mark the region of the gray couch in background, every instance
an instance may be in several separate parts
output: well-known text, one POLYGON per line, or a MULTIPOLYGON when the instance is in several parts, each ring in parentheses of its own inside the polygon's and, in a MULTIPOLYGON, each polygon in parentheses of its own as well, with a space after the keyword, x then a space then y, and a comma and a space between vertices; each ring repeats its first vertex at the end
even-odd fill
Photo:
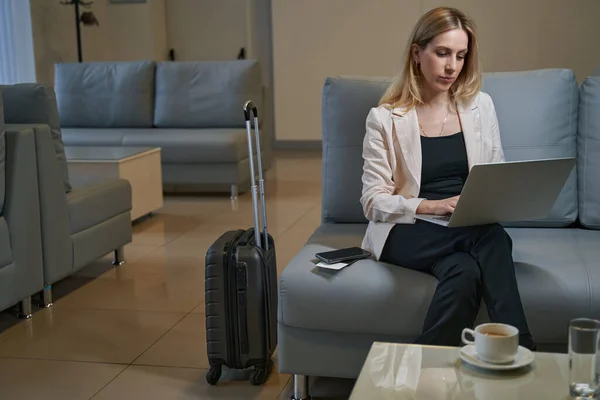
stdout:
MULTIPOLYGON (((433 276, 372 260, 362 260, 336 273, 319 272, 312 261, 317 252, 351 246, 360 246, 367 223, 360 204, 362 165, 362 150, 366 117, 389 83, 389 79, 343 78, 327 78, 323 93, 323 177, 322 222, 303 248, 283 270, 279 284, 279 368, 281 373, 293 374, 298 388, 305 389, 306 376, 357 378, 373 340, 411 343, 420 333, 437 281, 433 276)), ((538 159, 550 157, 577 156, 578 164, 547 219, 506 225, 507 231, 513 239, 517 278, 530 328, 539 350, 566 351, 568 323, 574 317, 600 317, 600 245, 600 144, 600 77, 588 77, 579 89, 572 70, 545 70, 485 74, 483 90, 491 95, 496 107, 506 160, 538 159)), ((477 323, 489 320, 483 304, 477 323)))
MULTIPOLYGON (((29 186, 33 181, 37 186, 26 195, 32 198, 36 197, 36 208, 30 207, 28 212, 39 215, 38 228, 41 232, 41 248, 43 263, 43 304, 47 306, 52 304, 51 285, 75 272, 89 263, 114 251, 116 264, 123 262, 123 247, 132 241, 132 229, 130 215, 132 204, 130 183, 124 179, 110 180, 80 187, 71 185, 61 136, 55 95, 52 89, 39 84, 19 84, 2 87, 4 106, 4 119, 8 132, 27 131, 35 147, 31 167, 35 179, 24 180, 29 186)), ((37 239, 33 234, 27 248, 35 249, 37 239)))
POLYGON ((6 131, 3 122, 2 89, 0 86, 0 311, 19 304, 19 315, 26 317, 31 316, 31 296, 43 290, 43 278, 40 217, 34 133, 32 129, 8 127, 6 131))
POLYGON ((259 62, 252 60, 232 61, 198 62, 154 62, 150 61, 124 62, 58 63, 55 68, 55 89, 65 145, 106 146, 149 146, 162 148, 162 176, 165 191, 231 191, 233 195, 250 187, 250 177, 243 105, 248 100, 253 100, 259 109, 261 125, 261 145, 263 152, 263 170, 271 166, 272 134, 263 126, 263 87, 259 62))

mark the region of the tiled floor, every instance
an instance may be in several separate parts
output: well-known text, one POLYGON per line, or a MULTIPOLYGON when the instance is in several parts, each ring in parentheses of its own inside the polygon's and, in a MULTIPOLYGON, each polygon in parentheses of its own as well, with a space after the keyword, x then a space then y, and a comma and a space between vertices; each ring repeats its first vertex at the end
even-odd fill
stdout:
MULTIPOLYGON (((217 387, 206 384, 207 359, 205 349, 204 300, 204 256, 207 248, 224 230, 252 225, 251 198, 248 192, 232 203, 227 195, 166 196, 164 208, 154 216, 135 225, 133 242, 125 249, 127 264, 113 269, 108 256, 60 283, 54 288, 55 306, 49 309, 37 310, 31 320, 17 321, 7 312, 0 315, 0 397, 4 399, 146 399, 282 399, 290 397, 291 377, 274 372, 265 386, 253 387, 238 374, 229 373, 217 387)), ((269 229, 277 241, 278 267, 281 271, 320 222, 321 176, 321 154, 301 153, 278 153, 274 166, 267 176, 266 185, 269 229)), ((351 382, 317 380, 313 393, 316 398, 345 398, 351 389, 351 382)))

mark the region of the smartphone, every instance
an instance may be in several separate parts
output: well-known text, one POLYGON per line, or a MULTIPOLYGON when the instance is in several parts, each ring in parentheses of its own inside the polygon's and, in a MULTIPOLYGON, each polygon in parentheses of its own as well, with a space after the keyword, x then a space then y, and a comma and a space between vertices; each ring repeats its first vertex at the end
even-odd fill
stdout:
POLYGON ((371 253, 359 247, 351 247, 342 249, 324 252, 316 253, 316 257, 320 260, 329 264, 340 262, 369 258, 371 255, 371 253))

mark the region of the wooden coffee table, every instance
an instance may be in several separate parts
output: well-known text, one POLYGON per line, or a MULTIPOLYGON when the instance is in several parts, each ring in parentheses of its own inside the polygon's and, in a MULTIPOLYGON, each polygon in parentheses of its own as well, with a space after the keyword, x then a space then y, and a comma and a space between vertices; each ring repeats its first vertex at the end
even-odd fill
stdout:
POLYGON ((372 346, 351 394, 350 400, 367 399, 371 400, 404 399, 429 400, 444 399, 461 399, 470 400, 481 399, 492 400, 541 399, 548 400, 559 399, 569 400, 568 375, 568 358, 567 354, 542 353, 536 352, 534 361, 530 365, 517 370, 505 371, 488 371, 464 363, 460 358, 460 349, 455 347, 422 346, 375 342, 372 346), (411 379, 416 390, 406 396, 411 390, 403 384, 406 378, 411 379))
POLYGON ((131 219, 135 220, 141 217, 159 209, 163 206, 162 176, 161 163, 161 149, 154 147, 128 147, 124 146, 112 147, 90 146, 66 146, 65 150, 70 178, 73 184, 83 184, 110 178, 121 178, 126 179, 130 182, 132 190, 132 204, 131 219))

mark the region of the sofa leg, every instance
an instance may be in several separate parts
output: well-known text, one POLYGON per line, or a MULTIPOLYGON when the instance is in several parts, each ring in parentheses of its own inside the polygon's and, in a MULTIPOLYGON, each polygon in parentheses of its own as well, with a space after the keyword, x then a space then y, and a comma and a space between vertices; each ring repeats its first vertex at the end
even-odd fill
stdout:
POLYGON ((113 265, 118 266, 125 264, 124 253, 124 249, 122 246, 114 251, 114 256, 113 265))
POLYGON ((239 193, 239 189, 238 185, 234 184, 231 185, 231 190, 230 199, 234 200, 238 198, 239 193))
POLYGON ((24 319, 28 319, 32 317, 32 301, 31 297, 27 297, 20 302, 18 306, 17 317, 20 318, 24 319))
POLYGON ((293 393, 292 400, 310 400, 311 398, 309 394, 309 380, 308 376, 300 375, 293 375, 293 393))
POLYGON ((41 307, 48 308, 53 306, 52 290, 51 285, 47 285, 43 290, 42 297, 42 302, 40 305, 41 307))

